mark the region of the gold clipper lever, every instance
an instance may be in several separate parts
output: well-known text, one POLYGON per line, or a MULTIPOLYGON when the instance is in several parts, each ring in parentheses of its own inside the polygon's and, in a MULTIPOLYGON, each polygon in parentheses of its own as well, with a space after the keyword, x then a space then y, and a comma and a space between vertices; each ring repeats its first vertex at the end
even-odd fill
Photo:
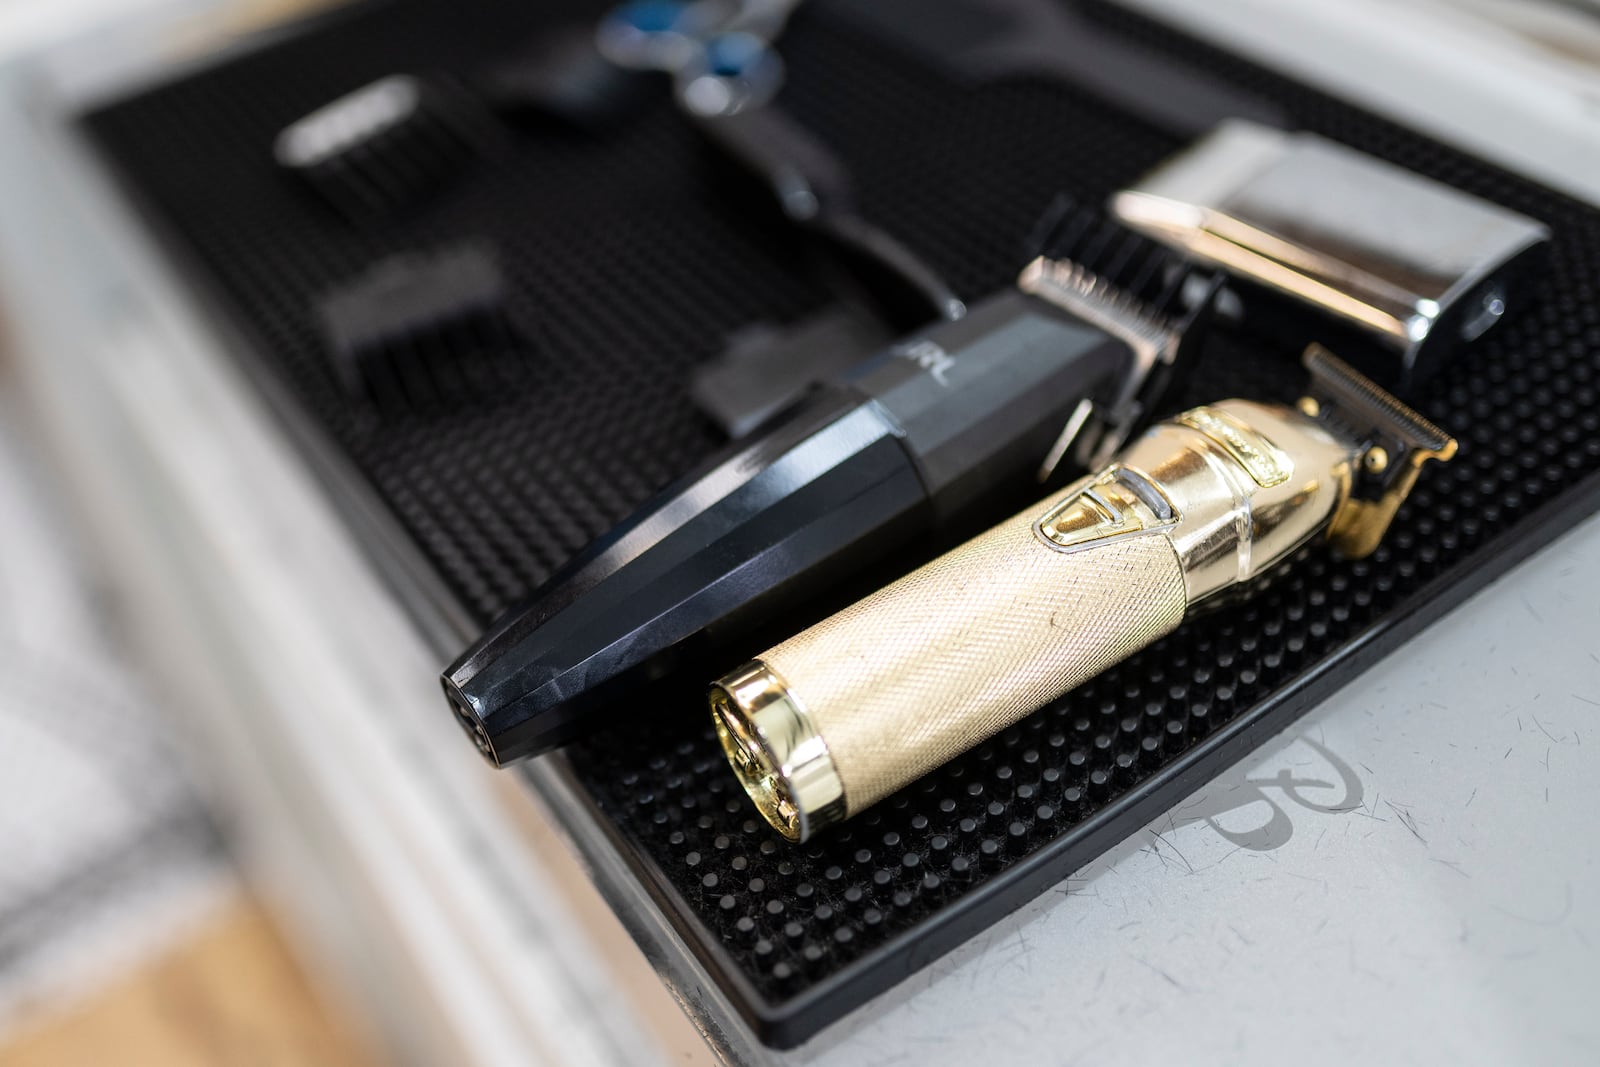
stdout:
POLYGON ((1175 628, 1191 609, 1224 590, 1245 584, 1323 532, 1345 553, 1358 556, 1376 547, 1426 459, 1453 456, 1456 442, 1315 345, 1304 358, 1313 380, 1298 407, 1231 400, 1199 408, 1151 428, 1103 470, 994 528, 765 653, 714 684, 710 697, 716 728, 738 776, 767 821, 791 840, 803 840, 831 823, 856 814, 1175 628))

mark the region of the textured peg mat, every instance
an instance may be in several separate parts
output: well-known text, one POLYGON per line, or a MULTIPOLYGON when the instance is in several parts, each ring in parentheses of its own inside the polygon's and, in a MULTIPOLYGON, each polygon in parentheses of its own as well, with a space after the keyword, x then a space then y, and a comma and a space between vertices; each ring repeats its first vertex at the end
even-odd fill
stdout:
MULTIPOLYGON (((308 449, 346 465, 430 573, 480 626, 718 443, 687 397, 689 371, 750 323, 796 321, 827 302, 795 236, 660 97, 614 131, 592 136, 535 124, 517 128, 423 203, 380 224, 347 222, 272 167, 271 144, 279 128, 331 98, 393 71, 463 73, 493 60, 544 21, 594 13, 585 5, 393 1, 317 20, 305 30, 90 115, 86 129, 243 343, 238 354, 277 398, 308 449), (349 402, 318 333, 315 297, 387 256, 467 242, 491 243, 509 283, 505 310, 527 365, 505 388, 463 404, 412 382, 405 405, 375 408, 349 402)), ((1405 637, 1594 506, 1600 481, 1600 213, 1139 18, 1093 3, 1081 11, 1118 35, 1283 106, 1299 124, 1546 221, 1558 238, 1536 307, 1520 309, 1419 399, 1423 413, 1461 438, 1459 459, 1429 471, 1378 554, 1355 563, 1314 551, 1258 598, 1189 625, 815 843, 793 848, 759 823, 721 760, 695 678, 662 689, 654 706, 571 753, 565 770, 680 935, 768 1042, 794 1044, 1060 880, 1245 753, 1405 637)), ((928 257, 969 300, 1010 282, 1031 222, 1058 189, 1095 202, 1180 147, 1180 139, 1081 90, 1030 77, 968 89, 822 9, 802 10, 780 44, 791 73, 782 101, 855 167, 863 211, 928 257)), ((1301 379, 1293 354, 1218 337, 1174 408, 1236 394, 1289 399, 1301 379)))

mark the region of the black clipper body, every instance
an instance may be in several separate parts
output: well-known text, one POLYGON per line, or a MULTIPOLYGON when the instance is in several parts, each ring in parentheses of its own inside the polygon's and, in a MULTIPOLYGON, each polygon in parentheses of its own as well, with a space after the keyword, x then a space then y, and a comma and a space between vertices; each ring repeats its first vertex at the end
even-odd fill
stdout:
POLYGON ((1121 443, 1145 407, 1142 385, 1161 383, 1197 331, 1167 327, 1081 267, 1039 258, 1012 289, 978 303, 964 319, 935 324, 820 387, 764 431, 718 455, 656 497, 500 621, 444 673, 442 683, 456 715, 487 759, 501 765, 554 748, 589 730, 596 710, 614 706, 634 686, 666 674, 695 649, 715 647, 926 537, 963 529, 1024 500, 1059 469, 1075 471, 1121 443))

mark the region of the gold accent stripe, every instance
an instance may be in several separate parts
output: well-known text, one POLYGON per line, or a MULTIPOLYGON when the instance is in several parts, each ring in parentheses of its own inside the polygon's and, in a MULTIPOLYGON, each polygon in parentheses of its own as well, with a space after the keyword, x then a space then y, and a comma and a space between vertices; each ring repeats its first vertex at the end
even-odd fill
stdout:
POLYGON ((1263 488, 1270 488, 1286 482, 1293 473, 1293 461, 1268 439, 1228 413, 1214 408, 1200 407, 1180 415, 1176 421, 1202 434, 1220 446, 1263 488))

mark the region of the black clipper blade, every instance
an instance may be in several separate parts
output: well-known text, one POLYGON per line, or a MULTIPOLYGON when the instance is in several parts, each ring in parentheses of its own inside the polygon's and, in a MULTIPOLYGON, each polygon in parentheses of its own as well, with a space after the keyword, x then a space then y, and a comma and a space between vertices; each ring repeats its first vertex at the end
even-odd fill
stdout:
POLYGON ((1329 538, 1344 555, 1357 559, 1374 551, 1415 483, 1421 466, 1429 460, 1450 460, 1458 450, 1455 439, 1319 345, 1314 344, 1306 349, 1302 362, 1312 377, 1300 408, 1342 438, 1361 444, 1359 470, 1352 472, 1350 498, 1331 520, 1329 538))

